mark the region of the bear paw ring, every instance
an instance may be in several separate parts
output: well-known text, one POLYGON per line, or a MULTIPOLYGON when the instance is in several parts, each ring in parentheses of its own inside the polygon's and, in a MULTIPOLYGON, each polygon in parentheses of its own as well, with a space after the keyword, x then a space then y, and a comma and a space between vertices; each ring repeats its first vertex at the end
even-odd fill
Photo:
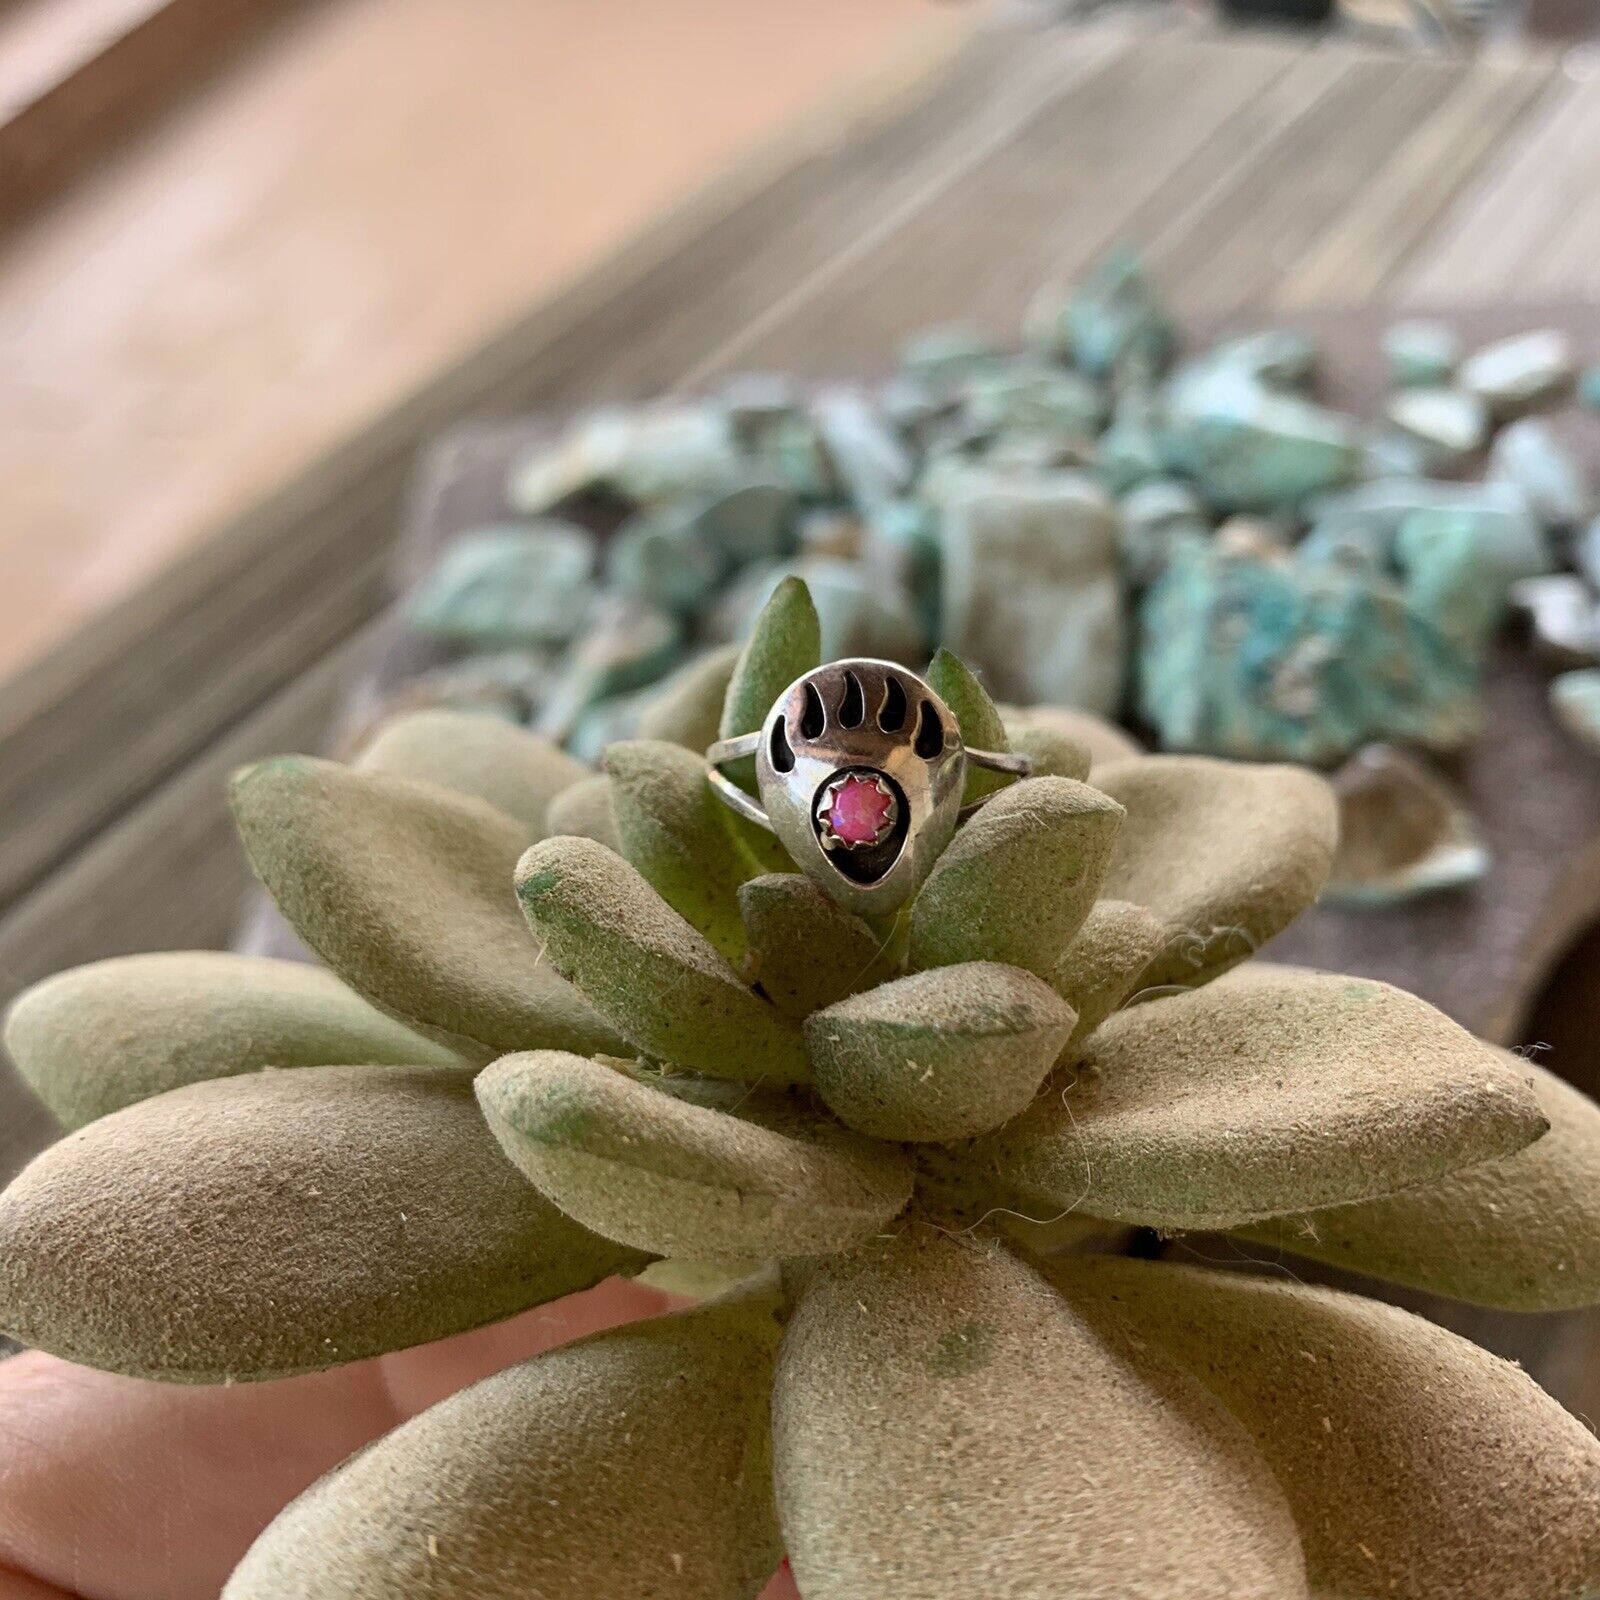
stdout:
POLYGON ((965 748, 954 713, 921 678, 887 662, 852 658, 822 666, 799 677, 781 693, 758 732, 715 742, 706 752, 709 780, 720 799, 741 816, 775 834, 798 866, 849 911, 870 916, 892 911, 913 896, 952 837, 963 815, 962 796, 969 763, 1025 778, 1032 768, 1025 756, 965 748), (727 763, 754 756, 758 799, 749 795, 720 769, 727 763))

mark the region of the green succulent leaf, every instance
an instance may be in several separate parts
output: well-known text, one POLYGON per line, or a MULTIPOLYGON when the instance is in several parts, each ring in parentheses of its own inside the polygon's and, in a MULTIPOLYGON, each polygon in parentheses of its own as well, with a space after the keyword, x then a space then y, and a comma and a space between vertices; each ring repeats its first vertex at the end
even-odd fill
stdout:
POLYGON ((912 909, 909 960, 915 970, 975 961, 997 961, 1051 978, 1094 901, 1122 823, 1122 807, 1098 790, 1070 779, 1046 777, 1021 781, 994 797, 959 831, 930 874, 912 909))
POLYGON ((739 899, 748 944, 749 976, 786 1016, 802 1018, 854 992, 885 980, 890 975, 892 942, 880 937, 867 923, 845 911, 811 879, 793 872, 760 876, 741 885, 739 899))
POLYGON ((565 790, 553 800, 546 815, 547 835, 584 837, 596 841, 618 854, 622 854, 622 841, 612 801, 612 788, 609 778, 603 773, 586 777, 565 790))
POLYGON ((1069 1051, 1085 1039, 1134 992, 1137 981, 1165 945, 1167 928, 1155 914, 1129 902, 1104 899, 1097 901, 1062 956, 1053 980, 1055 988, 1075 1009, 1078 1019, 1068 1043, 1069 1051))
MULTIPOLYGON (((821 659, 821 637, 818 616, 808 588, 800 578, 789 576, 781 580, 754 622, 750 636, 733 671, 724 703, 720 727, 721 738, 730 738, 758 731, 781 692, 795 679, 819 666, 821 659)), ((754 759, 728 764, 728 774, 748 792, 755 793, 754 759)))
POLYGON ((1545 1600, 1584 1593, 1600 1576, 1600 1442, 1515 1367, 1428 1321, 1366 1298, 1287 1282, 1156 1263, 1102 1258, 1058 1262, 1050 1274, 1078 1312, 1113 1336, 1116 1330, 1190 1370, 1241 1421, 1280 1482, 1295 1516, 1315 1591, 1358 1600, 1545 1600))
POLYGON ((1262 1218, 1394 1192, 1523 1148, 1545 1132, 1546 1122, 1525 1079, 1427 1003, 1386 984, 1254 963, 1214 985, 1119 1011, 1095 1032, 1062 1092, 1041 1096, 1021 1118, 971 1148, 969 1170, 1018 1198, 1018 1208, 1041 1216, 1076 1207, 1094 1216, 1168 1230, 1233 1227, 1262 1218))
POLYGON ((701 756, 720 736, 722 710, 740 650, 735 644, 714 649, 674 672, 639 717, 639 737, 675 743, 701 756))
POLYGON ((1017 707, 1003 704, 1000 712, 1013 748, 1031 753, 1040 748, 1065 751, 1069 748, 1081 752, 1073 761, 1083 766, 1084 771, 1062 771, 1060 775, 1083 778, 1096 766, 1129 759, 1144 754, 1138 743, 1114 723, 1089 712, 1073 708, 1052 706, 1017 707))
POLYGON ((778 1329, 769 1303, 734 1300, 629 1325, 569 1344, 487 1378, 420 1414, 313 1486, 262 1533, 224 1590, 224 1600, 463 1600, 606 1600, 648 1596, 663 1600, 752 1600, 782 1557, 771 1494, 768 1396, 778 1329))
POLYGON ((484 801, 525 826, 527 843, 545 835, 548 805, 557 795, 591 774, 590 769, 548 740, 490 713, 427 709, 399 715, 382 724, 354 763, 358 768, 433 783, 484 801))
POLYGON ((1113 1349, 1035 1273, 993 1242, 920 1227, 804 1273, 801 1297, 783 1341, 774 1393, 774 1457, 780 1521, 800 1591, 810 1600, 968 1600, 975 1596, 1159 1596, 1163 1600, 1295 1600, 1306 1596, 1301 1553, 1284 1497, 1242 1428, 1195 1380, 1157 1355, 1113 1349))
POLYGON ((474 1050, 478 1059, 524 1047, 571 1048, 586 1054, 618 1050, 624 1043, 541 958, 517 912, 510 880, 527 839, 524 827, 481 801, 428 784, 305 757, 285 757, 261 763, 235 777, 231 796, 236 822, 252 866, 299 937, 349 985, 375 1005, 452 1045, 474 1050))
POLYGON ((1140 980, 1141 989, 1164 984, 1194 987, 1239 964, 1314 902, 1327 876, 1337 836, 1337 814, 1331 788, 1315 774, 1292 766, 1260 766, 1189 756, 1149 756, 1096 769, 1095 784, 1127 808, 1127 818, 1101 889, 1105 896, 1144 905, 1165 921, 1173 937, 1140 980))
POLYGON ((1546 1070, 1512 1057, 1516 1070, 1528 1079, 1551 1129, 1543 1138, 1508 1156, 1467 1167, 1436 1182, 1379 1199, 1276 1219, 1246 1231, 1252 1240, 1436 1294, 1512 1311, 1555 1311, 1600 1303, 1600 1106, 1546 1070))
POLYGON ((653 1253, 720 1265, 758 1264, 778 1255, 799 1256, 843 1250, 876 1232, 903 1209, 911 1195, 912 1173, 900 1155, 807 1113, 786 1098, 730 1085, 706 1086, 695 1101, 675 1096, 670 1079, 653 1084, 616 1067, 552 1051, 503 1058, 480 1074, 476 1090, 488 1122, 510 1158, 545 1196, 594 1231, 653 1253))
POLYGON ((880 1139, 947 1142, 986 1132, 1022 1112, 1037 1092, 1072 1031, 1076 1014, 1047 983, 1027 971, 990 962, 974 962, 939 968, 899 979, 841 1001, 809 1017, 804 1027, 816 1088, 826 1103, 848 1126, 880 1139))
POLYGON ((641 1053, 716 1077, 794 1083, 808 1076, 800 1029, 744 985, 712 945, 679 916, 633 866, 594 841, 559 836, 531 847, 516 868, 517 892, 546 962, 578 989, 604 1018, 641 1053))
POLYGON ((207 951, 154 953, 116 958, 62 972, 30 988, 13 1003, 5 1022, 5 1046, 25 1080, 66 1128, 74 1129, 128 1105, 186 1084, 261 1070, 352 1062, 401 1065, 464 1065, 463 1058, 376 1010, 329 974, 302 963, 207 951))
POLYGON ((643 740, 614 743, 605 751, 604 766, 611 783, 611 804, 624 856, 667 901, 730 962, 737 964, 744 955, 745 937, 739 903, 739 887, 754 868, 734 840, 724 820, 728 813, 710 788, 704 758, 670 743, 643 740))
MULTIPOLYGON (((1003 753, 1012 749, 1000 713, 975 674, 958 656, 941 646, 933 658, 926 677, 929 684, 955 715, 965 747, 1003 753)), ((1008 775, 969 764, 961 803, 969 805, 1016 781, 1008 775)))
POLYGON ((581 1289, 648 1258, 588 1233, 541 1198, 505 1160, 473 1102, 471 1069, 364 1065, 297 1068, 190 1084, 104 1117, 37 1156, 0 1198, 0 1329, 74 1362, 136 1376, 206 1383, 279 1377, 333 1366, 459 1333, 581 1289))

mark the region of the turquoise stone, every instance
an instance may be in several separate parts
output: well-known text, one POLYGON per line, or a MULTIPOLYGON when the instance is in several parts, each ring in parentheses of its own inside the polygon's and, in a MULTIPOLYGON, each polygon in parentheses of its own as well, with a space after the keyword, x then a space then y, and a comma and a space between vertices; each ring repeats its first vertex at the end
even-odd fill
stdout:
POLYGON ((1594 365, 1585 369, 1578 380, 1577 395, 1580 403, 1591 410, 1600 411, 1600 365, 1594 365))
POLYGON ((1135 587, 1142 588, 1154 580, 1165 566, 1171 546, 1179 537, 1206 537, 1210 531, 1210 519, 1194 488, 1180 480, 1168 478, 1149 479, 1128 492, 1120 501, 1119 551, 1124 578, 1135 587))
POLYGON ((1481 655, 1504 613, 1508 597, 1503 576, 1494 569, 1469 513, 1434 510, 1414 512, 1399 527, 1395 545, 1395 559, 1409 606, 1445 641, 1459 647, 1464 654, 1481 655))
POLYGON ((819 395, 811 411, 835 479, 847 499, 862 510, 901 497, 910 487, 914 471, 913 459, 898 435, 873 404, 856 391, 838 390, 819 395))
POLYGON ((579 715, 566 739, 566 748, 578 759, 598 767, 602 753, 611 744, 637 737, 641 716, 656 692, 655 685, 642 690, 597 701, 579 715))
POLYGON ((1489 428, 1489 413, 1482 399, 1466 390, 1439 386, 1418 386, 1402 389, 1390 399, 1386 415, 1397 428, 1422 444, 1428 464, 1447 465, 1477 451, 1484 444, 1489 428))
POLYGON ((1447 324, 1423 319, 1393 323, 1383 335, 1383 347, 1391 382, 1396 388, 1429 387, 1447 384, 1453 376, 1461 357, 1461 340, 1459 334, 1447 324))
POLYGON ((981 663, 990 692, 1003 701, 1082 707, 1112 716, 1120 709, 1123 691, 1126 624, 1115 507, 1092 479, 1073 472, 999 476, 975 468, 951 490, 942 524, 942 642, 967 661, 981 663))
POLYGON ((1551 707, 1559 721, 1572 735, 1596 754, 1600 754, 1600 669, 1588 668, 1562 673, 1552 680, 1549 689, 1551 707))
POLYGON ((1085 442, 1093 440, 1105 423, 1106 401, 1099 387, 1084 374, 1022 357, 1003 369, 977 374, 961 388, 960 400, 962 420, 972 431, 986 435, 1018 433, 1085 442))
POLYGON ((1058 292, 1046 291, 1037 298, 1025 317, 1024 336, 1030 346, 1049 356, 1065 359, 1094 378, 1122 374, 1157 375, 1166 368, 1176 347, 1176 329, 1144 273, 1136 253, 1124 248, 1111 252, 1078 288, 1063 300, 1058 292))
POLYGON ((995 342, 974 328, 958 325, 926 329, 910 337, 901 348, 899 362, 902 373, 935 391, 952 389, 977 373, 1002 367, 1007 359, 995 342))
POLYGON ((1507 424, 1496 437, 1489 459, 1489 480, 1510 484, 1524 496, 1536 516, 1550 529, 1569 529, 1584 523, 1595 510, 1595 494, 1582 463, 1565 447, 1547 423, 1534 417, 1507 424))
POLYGON ((477 650, 508 646, 561 644, 581 629, 594 598, 595 539, 588 531, 563 521, 547 520, 521 525, 495 525, 468 532, 452 543, 409 600, 407 610, 412 626, 425 635, 477 650))
POLYGON ((810 557, 773 567, 751 569, 726 591, 718 604, 711 630, 713 637, 730 641, 742 639, 782 578, 792 574, 801 577, 809 587, 818 614, 824 661, 856 656, 884 659, 915 667, 922 665, 928 649, 909 602, 902 592, 875 581, 861 564, 823 557, 810 557))
POLYGON ((607 548, 607 575, 614 593, 686 614, 696 611, 709 597, 721 581, 724 565, 722 554, 702 535, 693 518, 642 512, 626 522, 614 535, 607 548))
POLYGON ((862 562, 869 577, 887 589, 905 596, 929 654, 941 637, 940 591, 941 575, 941 548, 938 513, 928 504, 908 498, 878 506, 865 518, 861 551, 862 562))
POLYGON ((1458 375, 1462 385, 1482 397, 1497 417, 1514 416, 1560 397, 1568 389, 1575 375, 1567 337, 1558 330, 1544 329, 1500 340, 1480 349, 1462 363, 1458 375))
POLYGON ((564 740, 571 735, 584 713, 605 700, 650 685, 665 675, 684 655, 684 630, 680 620, 662 608, 610 595, 600 605, 589 627, 559 666, 555 680, 536 721, 536 729, 552 739, 564 740))
POLYGON ((1223 510, 1253 511, 1285 509, 1353 479, 1360 465, 1360 432, 1354 420, 1298 397, 1273 390, 1237 371, 1205 361, 1187 367, 1169 383, 1162 438, 1169 467, 1194 481, 1212 504, 1223 510))
POLYGON ((1147 392, 1136 390, 1122 396, 1112 421, 1098 442, 1093 465, 1094 476, 1112 495, 1121 496, 1143 483, 1166 476, 1167 464, 1161 433, 1162 414, 1158 400, 1147 392))
POLYGON ((1303 392, 1309 389, 1315 378, 1318 356, 1317 344, 1307 333, 1293 328, 1273 328, 1238 337, 1214 347, 1205 358, 1209 365, 1229 368, 1268 387, 1293 392, 1303 392))
POLYGON ((1327 559, 1352 550, 1374 565, 1387 568, 1393 561, 1394 542, 1402 523, 1416 512, 1461 514, 1471 519, 1487 564, 1505 584, 1551 571, 1554 561, 1548 538, 1530 510, 1524 497, 1510 485, 1457 483, 1417 479, 1380 480, 1318 499, 1309 507, 1313 526, 1299 549, 1303 560, 1327 559))
POLYGON ((1380 573, 1333 562, 1312 563, 1229 554, 1201 543, 1181 542, 1140 609, 1138 706, 1166 749, 1201 751, 1247 759, 1332 763, 1372 740, 1393 740, 1449 750, 1477 732, 1481 655, 1443 636, 1409 604, 1400 584, 1380 573))
POLYGON ((692 509, 692 523, 697 536, 717 554, 724 569, 733 570, 755 563, 782 559, 794 553, 798 545, 797 512, 799 497, 795 486, 779 478, 752 476, 708 496, 692 509))
POLYGON ((710 491, 739 471, 740 454, 727 413, 717 405, 673 403, 635 409, 605 408, 582 415, 553 447, 534 452, 514 463, 508 478, 507 495, 514 508, 535 514, 575 494, 601 489, 643 505, 710 491))

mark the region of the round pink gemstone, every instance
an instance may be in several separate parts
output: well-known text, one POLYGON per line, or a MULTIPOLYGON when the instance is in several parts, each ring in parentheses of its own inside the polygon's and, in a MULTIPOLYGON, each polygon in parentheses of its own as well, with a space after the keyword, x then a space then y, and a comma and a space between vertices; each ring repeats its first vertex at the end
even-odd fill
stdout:
POLYGON ((844 843, 855 846, 874 844, 884 830, 885 822, 893 803, 893 797, 874 778, 852 777, 845 780, 833 795, 829 818, 829 824, 834 836, 844 843))

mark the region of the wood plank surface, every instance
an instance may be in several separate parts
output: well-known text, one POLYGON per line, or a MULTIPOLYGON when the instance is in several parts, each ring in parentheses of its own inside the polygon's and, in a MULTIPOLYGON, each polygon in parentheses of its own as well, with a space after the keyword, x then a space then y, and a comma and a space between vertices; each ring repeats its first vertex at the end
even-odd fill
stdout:
POLYGON ((304 0, 25 0, 0 13, 0 225, 12 223, 24 209, 43 200, 67 180, 187 92, 258 27, 304 0))

